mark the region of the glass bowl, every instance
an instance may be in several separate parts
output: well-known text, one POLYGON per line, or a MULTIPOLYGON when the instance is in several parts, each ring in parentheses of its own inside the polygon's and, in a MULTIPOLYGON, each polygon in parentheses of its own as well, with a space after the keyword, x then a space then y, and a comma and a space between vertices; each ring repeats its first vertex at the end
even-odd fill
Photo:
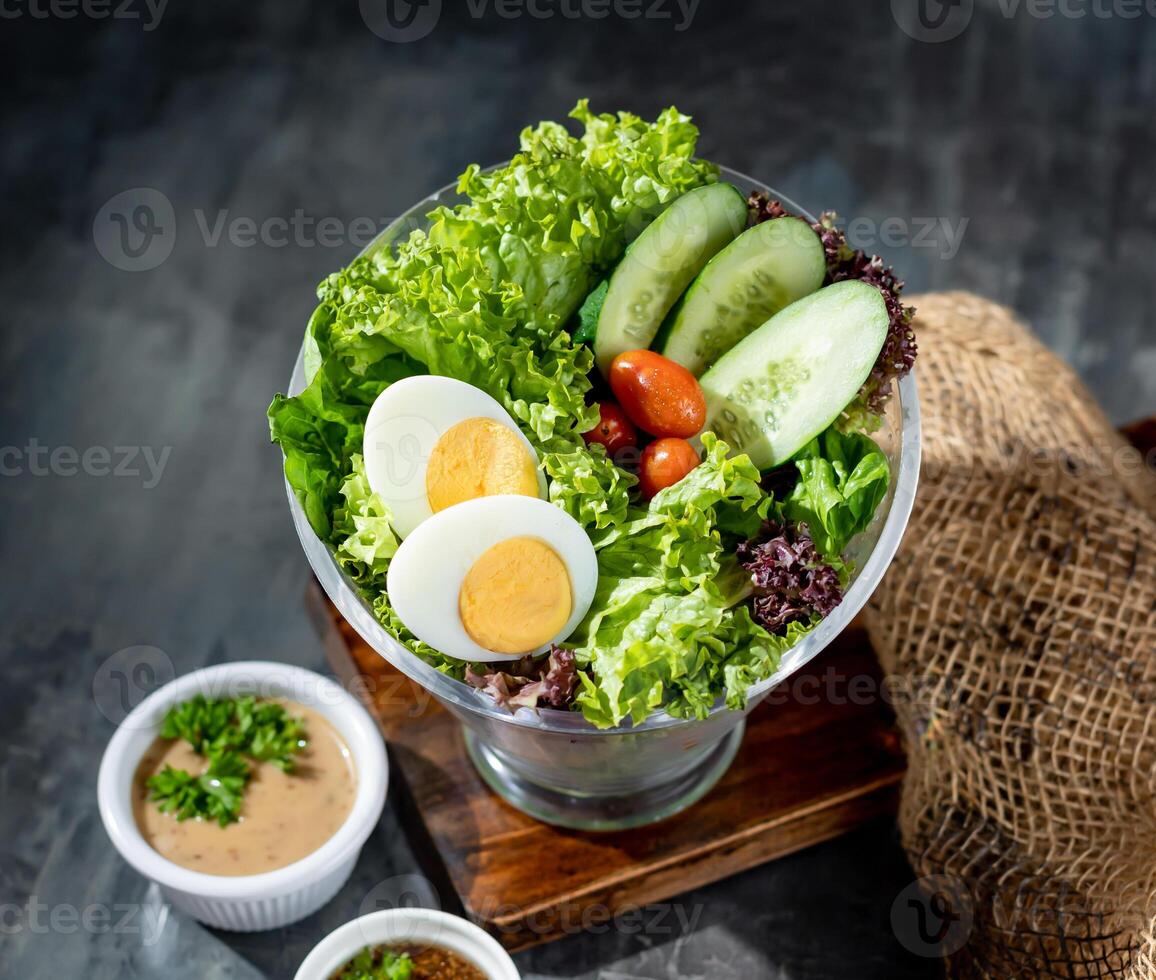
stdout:
MULTIPOLYGON (((730 765, 742 739, 746 716, 774 687, 821 653, 856 616, 877 586, 895 554, 911 512, 920 463, 920 414, 915 380, 910 374, 900 382, 876 438, 892 465, 892 484, 870 528, 852 542, 848 554, 857 569, 841 603, 819 626, 785 654, 775 675, 749 689, 746 710, 730 711, 720 699, 705 719, 679 719, 659 711, 640 724, 598 730, 574 712, 550 709, 507 711, 469 685, 446 676, 419 658, 385 630, 312 529, 292 489, 286 484, 293 521, 312 569, 332 602, 363 639, 394 667, 424 688, 459 721, 467 752, 484 781, 511 805, 539 820, 576 829, 608 831, 656 822, 688 807, 708 792, 730 765)), ((365 251, 384 247, 425 223, 425 215, 437 205, 458 203, 455 183, 422 200, 388 226, 365 251)), ((766 191, 796 213, 807 213, 763 184, 725 167, 720 175, 746 192, 766 191)), ((304 347, 298 356, 288 391, 293 396, 305 388, 304 347)))

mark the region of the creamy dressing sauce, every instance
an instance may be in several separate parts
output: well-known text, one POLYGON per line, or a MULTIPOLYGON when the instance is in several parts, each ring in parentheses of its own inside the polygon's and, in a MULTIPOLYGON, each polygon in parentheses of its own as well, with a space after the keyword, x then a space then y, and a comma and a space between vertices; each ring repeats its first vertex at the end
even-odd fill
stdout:
POLYGON ((273 764, 250 762, 254 772, 244 792, 240 821, 221 827, 217 822, 193 818, 179 822, 174 815, 161 813, 156 803, 150 801, 147 780, 168 765, 200 775, 207 763, 186 741, 157 739, 141 760, 134 777, 133 802, 135 821, 146 841, 165 858, 188 869, 209 874, 231 876, 256 874, 280 868, 306 857, 332 837, 348 816, 356 794, 357 778, 352 756, 336 730, 318 712, 293 702, 279 700, 291 714, 304 722, 309 745, 295 756, 295 772, 286 775, 273 764))

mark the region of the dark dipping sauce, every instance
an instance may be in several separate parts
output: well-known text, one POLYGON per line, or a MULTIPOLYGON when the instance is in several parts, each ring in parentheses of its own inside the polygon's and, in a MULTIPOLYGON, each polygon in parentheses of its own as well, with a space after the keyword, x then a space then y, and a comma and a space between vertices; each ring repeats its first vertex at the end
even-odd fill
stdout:
MULTIPOLYGON (((398 955, 408 955, 413 963, 411 980, 489 980, 486 974, 470 961, 460 954, 440 946, 411 944, 387 944, 372 947, 375 963, 380 961, 382 952, 388 951, 398 955)), ((342 980, 355 974, 351 969, 353 960, 334 975, 332 980, 342 980)))

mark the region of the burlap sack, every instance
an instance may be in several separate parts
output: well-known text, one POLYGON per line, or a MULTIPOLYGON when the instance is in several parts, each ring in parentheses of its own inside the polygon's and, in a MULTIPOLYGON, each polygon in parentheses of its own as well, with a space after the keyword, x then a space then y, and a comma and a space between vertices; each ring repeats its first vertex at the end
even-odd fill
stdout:
POLYGON ((916 693, 896 706, 911 762, 899 815, 904 844, 918 874, 957 884, 952 902, 968 928, 947 963, 955 977, 1114 977, 1150 980, 1156 973, 1156 480, 1143 458, 1120 439, 1074 375, 1000 307, 967 294, 916 297, 920 358, 916 372, 923 404, 925 453, 921 486, 903 548, 869 608, 868 626, 887 673, 908 676, 916 693))

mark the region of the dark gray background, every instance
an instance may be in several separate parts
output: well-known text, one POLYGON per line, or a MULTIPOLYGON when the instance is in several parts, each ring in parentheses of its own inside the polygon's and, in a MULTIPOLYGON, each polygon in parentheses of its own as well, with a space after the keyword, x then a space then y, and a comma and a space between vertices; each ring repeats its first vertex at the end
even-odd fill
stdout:
MULTIPOLYGON (((1004 0, 957 6, 936 44, 902 31, 888 2, 703 2, 685 31, 677 5, 665 4, 670 19, 566 19, 558 2, 537 1, 553 18, 478 16, 451 0, 429 36, 399 44, 375 36, 354 1, 239 3, 173 0, 160 19, 99 19, 39 0, 5 0, 0 56, 9 68, 0 159, 4 203, 0 271, 3 311, 0 509, 5 576, 0 608, 0 975, 15 977, 287 977, 319 937, 353 915, 376 885, 400 895, 416 867, 390 807, 342 895, 313 918, 271 935, 216 935, 176 915, 141 934, 158 898, 109 848, 95 809, 95 770, 119 707, 107 703, 116 651, 139 645, 157 646, 178 673, 228 659, 263 656, 321 668, 323 656, 299 602, 308 573, 290 524, 263 410, 287 379, 317 281, 359 250, 348 233, 336 243, 210 240, 219 210, 238 218, 378 219, 392 215, 474 162, 507 158, 522 125, 563 115, 581 95, 603 111, 626 107, 647 115, 672 102, 697 117, 703 154, 766 180, 812 210, 836 207, 905 272, 912 288, 968 287, 1013 305, 1057 352, 1074 363, 1118 422, 1156 410, 1156 194, 1156 11, 1100 0, 1063 7, 1078 18, 1004 0), (172 255, 148 271, 125 272, 101 209, 114 196, 143 186, 160 192, 173 206, 172 255), (43 476, 36 447, 171 449, 154 487, 140 458, 141 475, 70 475, 66 456, 43 476), (116 922, 122 904, 144 903, 122 927, 76 926, 66 910, 107 907, 116 922)), ((889 924, 892 901, 912 880, 891 825, 883 824, 680 899, 693 930, 575 937, 518 957, 527 977, 683 978, 936 976, 937 966, 906 951, 889 924)))

